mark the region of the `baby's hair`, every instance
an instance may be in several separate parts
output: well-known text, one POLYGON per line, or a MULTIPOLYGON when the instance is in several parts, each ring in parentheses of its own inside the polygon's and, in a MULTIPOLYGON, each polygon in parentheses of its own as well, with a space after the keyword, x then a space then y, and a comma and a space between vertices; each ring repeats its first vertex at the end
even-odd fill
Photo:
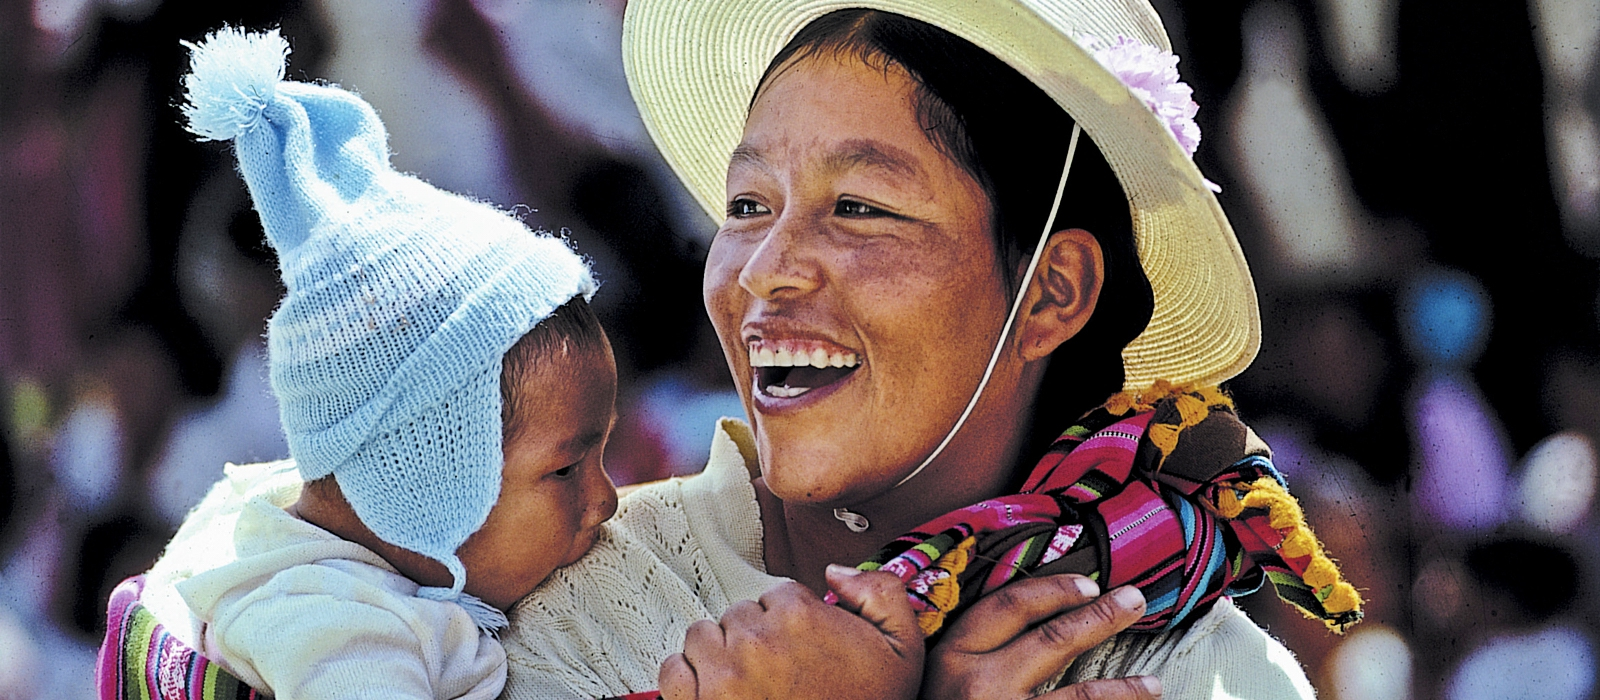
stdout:
POLYGON ((500 390, 502 401, 502 441, 509 442, 522 429, 524 416, 532 407, 524 405, 523 392, 517 390, 523 381, 547 358, 565 354, 599 351, 605 347, 605 335, 597 317, 582 296, 577 296, 560 307, 516 342, 504 355, 500 380, 500 390))

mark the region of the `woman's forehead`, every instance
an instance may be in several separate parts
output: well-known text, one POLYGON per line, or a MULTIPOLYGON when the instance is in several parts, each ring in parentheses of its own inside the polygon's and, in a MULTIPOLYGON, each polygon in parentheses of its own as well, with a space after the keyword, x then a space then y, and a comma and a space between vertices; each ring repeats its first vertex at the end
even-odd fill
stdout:
POLYGON ((747 119, 755 120, 770 112, 790 112, 801 107, 818 108, 828 106, 847 111, 881 110, 884 105, 893 104, 904 109, 910 119, 916 85, 909 73, 897 66, 892 69, 870 66, 862 59, 846 54, 835 55, 830 53, 797 58, 774 73, 761 85, 751 105, 747 119))
POLYGON ((780 160, 790 164, 798 157, 806 160, 806 166, 823 173, 871 172, 895 179, 926 180, 952 163, 920 123, 915 105, 915 84, 904 71, 886 71, 849 55, 826 54, 802 58, 771 78, 752 107, 740 145, 730 155, 730 172, 745 168, 769 172, 780 160))

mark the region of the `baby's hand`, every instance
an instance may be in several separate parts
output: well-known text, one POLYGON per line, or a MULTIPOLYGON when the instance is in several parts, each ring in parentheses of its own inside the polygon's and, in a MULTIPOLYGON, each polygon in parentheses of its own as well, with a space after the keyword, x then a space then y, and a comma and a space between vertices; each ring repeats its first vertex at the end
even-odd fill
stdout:
POLYGON ((718 624, 704 619, 688 628, 683 653, 668 658, 660 668, 659 682, 665 700, 711 700, 717 698, 915 698, 921 678, 925 643, 901 581, 885 572, 862 573, 845 567, 829 566, 826 580, 839 597, 839 606, 830 606, 799 583, 785 583, 765 592, 757 602, 739 602, 729 608, 718 624))

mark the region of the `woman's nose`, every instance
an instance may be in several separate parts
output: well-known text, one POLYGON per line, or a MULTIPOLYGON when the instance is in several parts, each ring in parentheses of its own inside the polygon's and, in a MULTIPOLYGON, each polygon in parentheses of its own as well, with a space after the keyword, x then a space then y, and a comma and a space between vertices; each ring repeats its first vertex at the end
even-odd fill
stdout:
POLYGON ((738 280, 741 287, 757 298, 766 299, 803 295, 815 290, 820 285, 821 275, 819 267, 806 250, 804 244, 807 239, 804 222, 795 220, 787 211, 784 216, 780 216, 758 245, 754 249, 740 272, 738 280))

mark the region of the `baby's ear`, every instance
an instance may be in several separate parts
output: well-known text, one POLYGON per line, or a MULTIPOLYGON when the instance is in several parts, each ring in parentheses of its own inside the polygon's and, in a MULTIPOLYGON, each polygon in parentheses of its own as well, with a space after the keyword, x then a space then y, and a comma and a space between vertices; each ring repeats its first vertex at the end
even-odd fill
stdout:
POLYGON ((301 519, 348 540, 356 541, 360 533, 365 532, 366 528, 344 496, 334 476, 330 474, 304 483, 299 496, 289 511, 301 519))
POLYGON ((320 478, 304 483, 300 498, 301 502, 309 502, 321 507, 336 506, 349 507, 334 476, 330 474, 320 478))
POLYGON ((1081 331, 1093 314, 1104 279, 1104 261, 1100 245, 1093 235, 1082 229, 1068 229, 1052 234, 1045 247, 1032 281, 1027 289, 1017 321, 1016 350, 1024 361, 1030 362, 1047 357, 1058 347, 1081 331))

